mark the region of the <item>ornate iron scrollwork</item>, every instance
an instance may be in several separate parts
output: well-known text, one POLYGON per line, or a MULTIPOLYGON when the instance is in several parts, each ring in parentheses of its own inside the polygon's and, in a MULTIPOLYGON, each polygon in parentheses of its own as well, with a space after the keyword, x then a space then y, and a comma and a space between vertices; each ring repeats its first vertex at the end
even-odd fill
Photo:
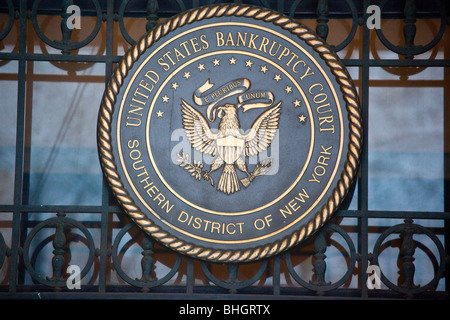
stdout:
POLYGON ((15 16, 14 5, 12 0, 7 0, 8 12, 8 20, 6 25, 4 29, 0 33, 0 41, 4 39, 9 33, 13 25, 14 20, 15 16))
POLYGON ((51 40, 44 34, 39 26, 37 19, 37 13, 41 0, 35 0, 33 4, 31 15, 31 19, 36 33, 43 42, 52 47, 58 49, 62 50, 62 53, 65 54, 69 53, 70 51, 79 49, 87 45, 95 38, 99 31, 101 26, 103 16, 100 4, 97 0, 92 0, 95 6, 96 12, 96 23, 93 30, 88 37, 81 41, 71 41, 71 31, 67 27, 66 22, 69 16, 66 13, 66 11, 68 4, 65 0, 62 4, 61 12, 62 20, 61 25, 62 35, 62 39, 59 41, 51 40))
POLYGON ((134 279, 129 276, 122 267, 120 261, 118 252, 120 243, 123 238, 134 226, 133 224, 129 224, 121 229, 114 241, 112 249, 112 259, 114 268, 123 280, 133 286, 146 289, 160 286, 167 282, 178 272, 182 259, 180 255, 177 255, 176 261, 167 274, 160 278, 153 277, 153 268, 155 263, 155 259, 153 256, 153 248, 154 242, 142 232, 143 237, 142 244, 142 252, 143 258, 141 259, 142 277, 134 279))
POLYGON ((401 264, 401 272, 404 278, 402 284, 396 285, 384 275, 382 267, 380 270, 380 277, 382 282, 388 287, 393 290, 404 294, 411 295, 426 291, 437 284, 444 273, 446 261, 444 247, 436 235, 426 228, 417 224, 414 224, 412 219, 405 219, 405 223, 396 225, 389 228, 382 233, 377 240, 374 246, 372 262, 376 265, 379 265, 379 259, 381 246, 388 236, 392 234, 399 234, 401 237, 400 256, 401 264), (413 263, 415 259, 414 256, 416 244, 413 238, 414 234, 422 234, 428 236, 434 243, 438 249, 439 257, 439 266, 435 273, 433 278, 425 285, 414 285, 414 279, 415 267, 413 263))
POLYGON ((313 264, 314 268, 315 280, 307 281, 301 278, 299 274, 296 271, 292 263, 291 256, 289 252, 285 254, 285 260, 289 273, 297 283, 306 288, 321 294, 321 293, 335 289, 339 287, 348 281, 354 270, 357 259, 357 255, 355 247, 351 238, 342 228, 332 223, 328 223, 316 237, 314 244, 315 252, 315 261, 313 264), (349 251, 350 260, 347 266, 347 270, 343 276, 336 282, 327 282, 325 279, 326 263, 325 261, 326 255, 324 254, 326 250, 325 233, 329 233, 331 232, 335 232, 341 236, 347 244, 349 251))
MULTIPOLYGON (((445 8, 441 0, 436 0, 434 1, 438 7, 440 12, 441 23, 437 34, 427 45, 415 45, 414 42, 416 32, 416 28, 415 24, 416 20, 416 11, 415 0, 408 0, 405 2, 404 13, 405 18, 404 20, 405 24, 403 28, 403 32, 405 40, 405 45, 393 45, 384 35, 381 28, 376 30, 376 34, 383 44, 390 50, 400 55, 404 55, 408 58, 412 58, 416 55, 426 52, 435 46, 441 39, 444 33, 446 26, 446 20, 447 20, 445 8)), ((388 0, 383 0, 380 5, 381 11, 388 1, 388 0)))
POLYGON ((65 271, 64 267, 70 262, 65 260, 66 248, 66 231, 71 228, 75 228, 81 231, 87 241, 87 245, 89 250, 87 262, 80 272, 80 279, 83 279, 87 274, 92 266, 95 254, 95 245, 92 236, 86 227, 78 221, 66 217, 64 213, 58 213, 56 217, 45 220, 35 226, 28 235, 24 243, 23 254, 24 263, 27 270, 33 278, 42 284, 53 287, 57 287, 61 288, 66 286, 66 278, 64 275, 65 271), (45 277, 37 272, 34 267, 30 258, 30 246, 37 233, 44 229, 44 228, 55 228, 55 233, 53 236, 53 248, 54 246, 52 261, 52 277, 45 277))
POLYGON ((218 286, 227 289, 232 293, 236 293, 238 290, 243 289, 249 287, 259 280, 266 270, 268 264, 268 260, 264 260, 253 276, 249 279, 241 282, 238 278, 239 265, 235 264, 227 264, 228 279, 222 280, 218 278, 210 271, 208 267, 209 263, 201 262, 201 267, 203 272, 209 280, 218 286))

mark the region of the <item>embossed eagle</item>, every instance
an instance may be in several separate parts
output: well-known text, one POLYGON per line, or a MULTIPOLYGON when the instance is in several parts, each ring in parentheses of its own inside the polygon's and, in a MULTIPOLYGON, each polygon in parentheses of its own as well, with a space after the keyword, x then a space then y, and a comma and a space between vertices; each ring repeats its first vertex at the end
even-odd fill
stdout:
POLYGON ((205 154, 215 156, 208 171, 203 172, 203 178, 212 182, 211 173, 223 167, 222 173, 216 189, 230 195, 240 190, 240 181, 246 188, 253 179, 252 173, 248 173, 245 157, 254 156, 267 149, 270 145, 278 129, 281 107, 281 101, 277 104, 261 113, 253 123, 250 130, 246 134, 242 134, 237 109, 234 105, 228 104, 216 107, 217 116, 221 118, 217 132, 212 131, 206 118, 197 110, 188 104, 185 100, 181 99, 182 115, 182 123, 186 134, 193 148, 205 154), (236 167, 241 171, 247 174, 247 178, 239 180, 236 171, 236 167))

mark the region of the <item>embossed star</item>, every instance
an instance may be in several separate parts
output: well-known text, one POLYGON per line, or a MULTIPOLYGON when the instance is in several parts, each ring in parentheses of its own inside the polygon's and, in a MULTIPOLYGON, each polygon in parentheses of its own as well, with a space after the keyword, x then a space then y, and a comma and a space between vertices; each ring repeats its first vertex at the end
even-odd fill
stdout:
POLYGON ((245 61, 245 66, 251 68, 253 64, 253 63, 250 59, 247 61, 245 61))
POLYGON ((198 67, 197 67, 200 72, 203 70, 205 70, 205 68, 204 64, 201 64, 199 63, 198 67))
POLYGON ((278 83, 281 79, 281 77, 278 73, 277 75, 275 75, 273 79, 277 81, 278 83))
POLYGON ((260 72, 263 72, 265 74, 268 70, 267 66, 265 65, 263 66, 261 66, 260 72))
POLYGON ((292 87, 290 86, 285 86, 287 87, 283 90, 285 90, 287 94, 292 93, 292 87))
POLYGON ((159 110, 155 113, 157 114, 157 118, 162 118, 164 113, 165 112, 163 112, 160 110, 159 110))
POLYGON ((169 99, 170 98, 166 95, 165 94, 162 98, 163 102, 168 103, 169 99))
POLYGON ((172 82, 171 87, 172 89, 176 90, 179 86, 177 83, 177 82, 173 83, 172 82))
POLYGON ((212 62, 214 66, 219 66, 220 64, 220 59, 219 61, 216 57, 212 62))
POLYGON ((301 103, 301 101, 297 99, 293 102, 295 108, 296 107, 300 107, 301 103))
POLYGON ((187 81, 191 76, 190 72, 184 72, 183 78, 184 77, 187 81))
POLYGON ((305 117, 302 113, 302 115, 297 118, 299 118, 299 122, 301 123, 305 123, 306 121, 306 115, 305 117))
POLYGON ((231 64, 235 65, 237 60, 238 59, 236 59, 233 57, 232 56, 229 60, 231 66, 231 64))

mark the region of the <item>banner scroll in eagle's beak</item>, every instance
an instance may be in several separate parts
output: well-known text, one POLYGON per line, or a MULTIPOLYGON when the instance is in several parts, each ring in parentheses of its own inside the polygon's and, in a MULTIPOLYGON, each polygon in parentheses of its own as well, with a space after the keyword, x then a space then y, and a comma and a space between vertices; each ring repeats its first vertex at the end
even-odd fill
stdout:
POLYGON ((261 91, 247 92, 251 85, 250 80, 245 78, 239 78, 226 83, 218 88, 213 90, 211 90, 214 86, 209 79, 193 93, 193 99, 196 104, 200 106, 207 106, 207 116, 210 121, 215 121, 215 113, 211 113, 217 103, 228 97, 239 94, 237 108, 242 107, 244 112, 251 109, 258 108, 264 108, 270 106, 274 101, 273 93, 269 91, 261 91))
POLYGON ((260 108, 264 108, 268 107, 273 104, 274 98, 273 93, 269 91, 255 91, 251 92, 248 92, 239 96, 238 99, 239 103, 236 107, 242 107, 244 112, 251 109, 260 108))

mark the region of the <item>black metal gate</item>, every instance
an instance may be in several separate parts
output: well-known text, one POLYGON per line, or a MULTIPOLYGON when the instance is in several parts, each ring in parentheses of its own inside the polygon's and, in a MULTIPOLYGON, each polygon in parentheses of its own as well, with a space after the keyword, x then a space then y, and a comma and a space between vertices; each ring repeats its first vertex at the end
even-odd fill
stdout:
MULTIPOLYGON (((135 41, 128 29, 140 23, 141 34, 155 25, 158 20, 188 9, 220 2, 195 0, 141 1, 98 0, 84 1, 0 0, 0 98, 13 96, 14 119, 0 117, 4 130, 15 137, 12 142, 0 137, 0 150, 3 190, 10 190, 0 204, 0 298, 82 298, 211 299, 289 299, 342 297, 347 298, 422 298, 445 299, 449 297, 449 273, 444 272, 449 259, 450 171, 450 45, 448 2, 440 1, 300 0, 259 0, 234 2, 264 6, 315 24, 316 32, 325 39, 335 36, 334 21, 344 21, 346 33, 333 45, 355 77, 362 105, 365 142, 357 185, 346 203, 331 221, 307 243, 285 254, 261 262, 238 265, 224 265, 201 262, 174 253, 160 246, 144 235, 125 217, 97 172, 98 186, 93 183, 100 196, 96 201, 53 201, 51 196, 40 198, 52 180, 45 176, 45 167, 66 149, 56 142, 45 157, 43 173, 37 179, 33 162, 40 157, 34 137, 40 124, 36 112, 49 117, 66 102, 51 100, 57 93, 48 88, 49 95, 39 98, 38 82, 47 79, 39 70, 40 63, 49 63, 64 71, 52 76, 52 81, 105 84, 122 55, 117 38, 122 37, 123 51, 135 41), (434 104, 442 122, 437 124, 437 168, 436 186, 437 202, 429 206, 423 204, 433 200, 425 198, 404 208, 393 205, 383 197, 373 198, 371 194, 387 194, 391 187, 383 185, 386 191, 377 191, 372 169, 380 163, 370 161, 372 136, 372 127, 378 128, 378 120, 388 121, 390 109, 396 105, 408 114, 409 105, 394 101, 388 106, 377 106, 370 97, 387 88, 384 95, 389 95, 397 80, 407 88, 437 88, 440 93, 434 104), (65 22, 71 17, 66 8, 73 4, 78 5, 91 30, 80 39, 74 40, 74 32, 61 22, 61 39, 51 40, 44 30, 50 16, 65 22), (372 15, 369 5, 378 5, 383 22, 380 29, 370 29, 366 22, 372 15), (393 20, 402 41, 395 45, 386 34, 393 20), (424 44, 414 44, 421 32, 419 19, 430 25, 424 44), (437 78, 414 79, 415 75, 425 70, 436 70, 437 78), (77 74, 78 70, 95 66, 105 69, 95 74, 77 74), (99 36, 98 53, 83 51, 99 36), (36 111, 35 100, 42 104, 51 104, 50 112, 36 111), (383 255, 393 248, 395 258, 388 266, 383 255), (393 77, 377 78, 374 69, 387 71, 393 77), (386 54, 382 58, 374 50, 378 43, 386 54), (380 288, 376 287, 375 275, 381 278, 380 288), (373 119, 384 113, 384 119, 373 119), (77 286, 76 275, 82 282, 77 286)), ((78 110, 69 109, 54 131, 55 140, 67 134, 82 140, 80 132, 63 129, 78 110)), ((423 163, 399 157, 395 163, 404 161, 405 166, 417 166, 427 174, 432 163, 425 153, 423 163)), ((61 190, 62 194, 90 187, 90 180, 75 180, 72 185, 64 181, 67 189, 61 190)), ((412 188, 411 194, 426 194, 427 184, 422 184, 422 191, 412 188)), ((87 157, 96 156, 96 149, 89 148, 87 157)), ((99 100, 87 107, 98 111, 99 100)), ((395 178, 395 169, 387 175, 387 180, 395 178)), ((71 166, 70 159, 65 158, 67 169, 71 166)), ((416 126, 418 133, 426 126, 416 126)), ((94 160, 92 166, 100 167, 94 160)))

